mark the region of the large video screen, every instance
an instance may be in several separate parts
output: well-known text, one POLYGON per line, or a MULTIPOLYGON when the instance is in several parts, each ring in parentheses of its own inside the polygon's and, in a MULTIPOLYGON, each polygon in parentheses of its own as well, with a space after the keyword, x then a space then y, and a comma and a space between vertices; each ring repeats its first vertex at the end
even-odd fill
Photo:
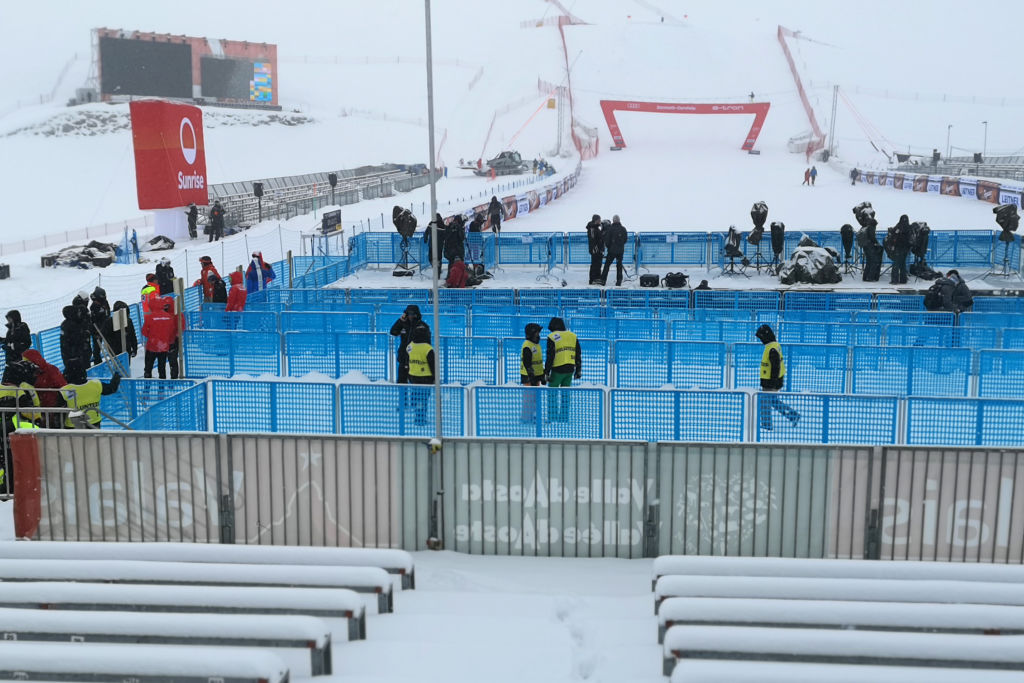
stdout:
POLYGON ((192 51, 189 43, 175 43, 102 37, 100 43, 101 93, 113 95, 132 95, 192 98, 192 51))
POLYGON ((202 96, 225 99, 268 102, 272 100, 272 87, 269 62, 213 58, 203 57, 201 61, 202 96))

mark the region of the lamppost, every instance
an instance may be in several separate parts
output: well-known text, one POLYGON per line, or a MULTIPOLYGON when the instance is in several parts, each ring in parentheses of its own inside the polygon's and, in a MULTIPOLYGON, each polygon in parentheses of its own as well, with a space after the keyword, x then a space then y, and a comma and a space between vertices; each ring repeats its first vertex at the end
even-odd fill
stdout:
POLYGON ((987 131, 988 121, 982 121, 984 128, 983 152, 983 159, 987 153, 987 131))
POLYGON ((947 138, 946 159, 948 160, 950 156, 951 151, 950 140, 950 134, 953 124, 948 124, 947 129, 947 138))

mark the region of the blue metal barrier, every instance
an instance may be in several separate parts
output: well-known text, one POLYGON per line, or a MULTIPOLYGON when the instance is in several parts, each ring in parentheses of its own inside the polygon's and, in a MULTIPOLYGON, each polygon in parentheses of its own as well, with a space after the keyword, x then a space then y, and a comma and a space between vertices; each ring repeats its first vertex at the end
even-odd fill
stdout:
POLYGON ((322 332, 329 333, 352 332, 369 332, 373 330, 374 318, 372 314, 364 312, 305 312, 289 311, 280 313, 280 329, 282 333, 295 332, 322 332))
MULTIPOLYGON (((469 328, 465 313, 441 313, 440 318, 440 335, 445 336, 465 336, 469 328)), ((394 322, 399 319, 399 315, 390 316, 380 313, 376 318, 376 327, 373 331, 389 333, 394 322)), ((429 327, 433 328, 433 319, 432 310, 429 306, 421 310, 423 322, 429 327)))
POLYGON ((907 423, 906 444, 911 445, 963 446, 998 446, 1021 447, 1024 443, 1024 433, 1020 427, 1024 422, 1024 401, 969 398, 908 398, 907 403, 907 423))
POLYGON ((959 324, 962 326, 982 326, 993 327, 1024 328, 1024 313, 980 312, 964 312, 959 314, 959 324))
MULTIPOLYGON (((109 361, 105 361, 88 369, 86 374, 89 379, 110 379, 113 375, 114 370, 109 361)), ((130 359, 130 355, 126 352, 116 356, 117 361, 122 369, 128 374, 126 375, 122 374, 122 378, 131 376, 130 359)))
POLYGON ((739 392, 713 391, 688 391, 613 389, 611 393, 611 438, 650 441, 707 441, 737 443, 744 441, 744 419, 746 394, 739 392))
POLYGON ((755 416, 756 442, 793 442, 859 444, 879 445, 896 443, 899 401, 896 397, 777 393, 773 392, 758 392, 755 399, 755 416))
POLYGON ((784 321, 775 328, 780 339, 785 339, 787 343, 840 344, 848 346, 859 345, 881 345, 883 326, 846 323, 821 323, 784 321))
MULTIPOLYGON (((122 422, 129 423, 144 414, 156 404, 197 385, 190 380, 124 379, 120 384, 118 392, 101 397, 100 407, 104 412, 122 422)), ((104 423, 104 428, 117 428, 114 424, 104 423)))
POLYGON ((973 349, 998 347, 998 329, 990 327, 954 327, 927 325, 885 325, 886 345, 893 346, 919 346, 940 347, 959 346, 973 349))
POLYGON ((767 310, 774 311, 781 309, 781 299, 780 292, 772 291, 712 290, 692 291, 694 308, 759 310, 767 310))
POLYGON ((335 417, 337 413, 334 383, 212 380, 213 422, 215 432, 270 432, 330 434, 335 432, 335 417))
POLYGON ((1002 330, 1002 342, 1001 347, 1005 349, 1024 349, 1024 328, 1008 328, 1002 330))
POLYGON ((531 315, 516 315, 512 310, 504 315, 474 314, 472 318, 472 333, 474 337, 493 337, 497 338, 518 337, 522 338, 525 332, 525 324, 536 323, 542 327, 542 348, 543 346, 543 339, 547 334, 546 329, 550 318, 558 312, 535 316, 531 315))
POLYGON ((475 402, 476 436, 485 437, 522 438, 597 439, 604 438, 604 405, 602 389, 574 388, 520 387, 478 387, 474 388, 475 402))
POLYGON ((666 321, 659 319, 626 319, 583 317, 574 317, 567 322, 569 329, 581 337, 615 339, 664 339, 666 335, 666 321))
POLYGON ((617 308, 633 308, 656 309, 660 310, 665 309, 689 309, 690 303, 690 291, 685 289, 613 289, 605 293, 606 304, 610 307, 617 308))
POLYGON ((658 388, 670 383, 678 389, 721 389, 725 387, 726 361, 727 344, 714 342, 638 341, 615 342, 616 386, 622 388, 658 388))
MULTIPOLYGON (((1024 351, 990 350, 980 350, 979 355, 978 398, 1017 398, 1024 397, 1024 351)), ((1024 435, 1024 423, 1021 428, 1024 435)))
POLYGON ((455 336, 441 336, 440 341, 441 351, 439 360, 442 384, 457 383, 466 384, 479 381, 489 384, 496 384, 498 380, 498 371, 501 353, 498 339, 494 338, 455 336))
POLYGON ((971 349, 961 348, 903 347, 888 346, 884 347, 853 347, 853 385, 851 391, 856 394, 880 394, 906 396, 967 396, 971 370, 971 349))
MULTIPOLYGON (((187 287, 183 290, 184 300, 184 310, 187 311, 197 310, 203 301, 202 286, 198 284, 197 286, 187 287)), ((139 329, 141 329, 141 319, 139 322, 139 329)))
MULTIPOLYGON (((387 321, 393 321, 398 319, 405 311, 408 305, 400 303, 384 303, 376 305, 376 312, 378 317, 382 317, 387 321)), ((465 317, 472 305, 461 303, 441 303, 438 311, 442 314, 455 314, 465 317)), ((433 307, 432 303, 421 308, 421 312, 423 319, 429 323, 432 319, 433 307)), ((465 291, 463 290, 451 290, 454 291, 465 291)))
POLYGON ((390 335, 383 333, 327 333, 318 332, 289 332, 284 334, 285 360, 288 376, 300 377, 312 372, 318 372, 333 378, 340 378, 350 371, 360 372, 372 381, 386 380, 390 379, 390 335))
POLYGON ((563 233, 501 232, 498 236, 498 257, 502 265, 536 265, 548 263, 549 254, 549 246, 555 250, 554 258, 556 263, 563 263, 562 255, 563 233), (552 237, 556 237, 552 242, 548 239, 552 237))
POLYGON ((753 321, 697 321, 677 320, 672 322, 672 339, 678 341, 746 342, 755 338, 755 332, 761 323, 753 321))
POLYGON ((787 291, 783 299, 785 310, 790 311, 802 310, 813 311, 850 311, 867 310, 871 308, 872 294, 868 292, 823 292, 787 291))
MULTIPOLYGON (((854 323, 856 312, 852 311, 797 311, 785 310, 779 312, 780 319, 785 321, 806 322, 831 323, 854 323)), ((759 316, 758 320, 763 320, 759 316)), ((859 323, 863 321, 855 321, 859 323)))
POLYGON ((877 294, 876 299, 876 309, 882 311, 924 311, 924 295, 877 294))
POLYGON ((677 233, 636 233, 639 241, 639 262, 641 267, 650 266, 707 266, 707 237, 706 233, 684 232, 677 233))
POLYGON ((422 308, 432 303, 431 290, 427 289, 350 289, 350 303, 357 304, 371 303, 375 304, 386 303, 416 304, 422 308))
POLYGON ((200 330, 186 330, 184 334, 186 369, 189 377, 230 376, 238 374, 280 374, 280 357, 281 341, 279 333, 238 331, 200 330))
POLYGON ((973 301, 972 312, 1024 313, 1024 297, 1000 296, 974 296, 973 301))
MULTIPOLYGON (((1001 264, 1004 252, 1004 244, 998 241, 998 233, 991 230, 976 230, 934 231, 930 233, 928 262, 935 268, 989 267, 997 263, 1001 264)), ((1020 236, 1014 235, 1014 246, 1006 251, 1009 267, 1015 271, 1020 272, 1020 236)))
POLYGON ((201 432, 207 431, 207 415, 206 384, 198 384, 155 403, 145 412, 128 424, 134 430, 201 432))
MULTIPOLYGON (((42 330, 38 333, 38 349, 47 362, 61 369, 64 367, 60 346, 61 331, 59 327, 55 327, 42 330)), ((142 340, 140 337, 140 349, 142 345, 142 340)), ((140 335, 141 333, 141 328, 137 328, 140 335)))
POLYGON ((861 324, 902 324, 925 325, 953 325, 955 321, 953 313, 944 311, 928 312, 878 311, 856 311, 852 321, 861 324))
POLYGON ((441 305, 450 304, 458 304, 470 306, 474 314, 480 306, 500 306, 506 311, 508 306, 514 306, 516 291, 512 289, 440 289, 439 294, 439 301, 441 305))
MULTIPOLYGON (((434 437, 434 386, 379 384, 340 384, 339 389, 340 401, 339 405, 340 433, 346 435, 369 435, 434 437)), ((465 436, 465 390, 460 387, 442 387, 442 422, 443 436, 465 436)))
POLYGON ((186 329, 193 330, 241 330, 263 332, 278 332, 278 313, 270 312, 246 311, 242 312, 232 311, 233 312, 207 310, 185 312, 186 320, 186 329))
POLYGON ((567 308, 600 307, 601 303, 601 291, 597 289, 561 289, 521 289, 518 294, 518 305, 523 306, 558 309, 567 308))
MULTIPOLYGON (((782 343, 782 349, 786 371, 784 391, 824 393, 844 393, 847 370, 848 347, 844 345, 800 344, 782 343)), ((760 366, 765 345, 758 343, 733 343, 732 388, 760 388, 760 366)))
MULTIPOLYGON (((609 372, 611 357, 611 344, 608 340, 600 339, 584 339, 579 339, 582 355, 582 378, 578 381, 602 385, 609 385, 609 372)), ((517 338, 508 337, 502 340, 502 352, 504 369, 503 382, 517 384, 521 382, 521 352, 524 339, 521 335, 517 338)), ((543 337, 540 344, 542 355, 546 353, 546 344, 543 337)))

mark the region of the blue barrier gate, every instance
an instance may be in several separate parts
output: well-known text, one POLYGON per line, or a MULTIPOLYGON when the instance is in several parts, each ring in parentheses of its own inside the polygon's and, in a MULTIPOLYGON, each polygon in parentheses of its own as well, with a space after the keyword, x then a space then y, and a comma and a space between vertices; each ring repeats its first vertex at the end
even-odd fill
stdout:
POLYGON ((334 385, 329 383, 213 380, 212 389, 214 432, 273 432, 330 434, 335 432, 335 417, 337 413, 334 385))
POLYGON ((604 439, 604 405, 602 389, 574 388, 521 387, 478 387, 474 388, 475 402, 476 436, 520 438, 604 439))
MULTIPOLYGON (((609 385, 609 372, 611 357, 611 345, 608 340, 584 339, 579 339, 582 356, 582 376, 580 381, 603 385, 609 385)), ((504 375, 502 380, 506 383, 517 384, 521 382, 521 354, 523 338, 507 338, 502 341, 502 354, 504 361, 504 375)), ((543 338, 540 345, 542 356, 546 353, 546 345, 543 338)))
POLYGON ((190 377, 229 376, 237 374, 280 374, 281 337, 278 333, 238 331, 206 330, 187 330, 184 334, 186 369, 190 377))
POLYGON ((498 380, 498 369, 501 356, 498 339, 492 338, 456 336, 458 337, 440 337, 441 354, 439 359, 442 384, 457 383, 466 384, 479 381, 489 384, 496 384, 498 380))
POLYGON ((908 398, 907 403, 907 423, 906 444, 912 445, 967 446, 1019 446, 1024 444, 1020 425, 1024 424, 1024 401, 966 398, 908 398))
POLYGON ((390 336, 384 333, 334 333, 312 332, 289 332, 284 335, 284 353, 288 376, 299 377, 311 372, 318 372, 333 378, 340 378, 352 371, 360 372, 372 381, 390 380, 390 336))
MULTIPOLYGON (((340 435, 372 435, 434 437, 434 386, 375 384, 342 384, 338 386, 340 399, 339 408, 340 435)), ((465 436, 465 390, 460 387, 442 387, 442 427, 444 437, 465 436)))
POLYGON ((744 407, 746 396, 743 392, 612 389, 611 394, 611 408, 612 438, 651 441, 695 441, 740 442, 744 440, 744 407))
POLYGON ((137 430, 156 430, 198 432, 207 432, 207 388, 205 384, 197 384, 160 401, 151 406, 148 410, 129 423, 130 428, 137 430))
POLYGON ((954 396, 967 396, 971 371, 971 350, 962 348, 902 347, 853 347, 853 380, 852 393, 859 394, 954 396))
MULTIPOLYGON (((979 355, 978 396, 982 398, 1019 398, 1024 397, 1024 351, 990 350, 980 350, 979 355)), ((1024 424, 1021 431, 1024 442, 1024 424)))
POLYGON ((726 347, 725 343, 705 342, 631 341, 615 342, 616 386, 622 388, 658 388, 670 383, 678 389, 720 389, 725 387, 726 347))
POLYGON ((895 397, 887 397, 759 392, 755 400, 755 418, 756 442, 784 442, 835 443, 876 445, 896 443, 899 400, 895 397))
MULTIPOLYGON (((807 345, 782 343, 783 357, 786 368, 784 390, 823 393, 844 393, 847 371, 848 346, 840 345, 807 345)), ((732 388, 760 388, 760 367, 764 346, 760 343, 735 343, 733 347, 732 388)))

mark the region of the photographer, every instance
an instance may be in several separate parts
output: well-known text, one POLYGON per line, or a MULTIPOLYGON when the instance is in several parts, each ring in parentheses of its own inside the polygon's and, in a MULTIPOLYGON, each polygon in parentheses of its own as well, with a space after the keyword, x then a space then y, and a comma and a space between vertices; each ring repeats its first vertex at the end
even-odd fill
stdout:
POLYGON ((907 272, 906 261, 910 248, 911 229, 908 216, 905 214, 900 216, 898 222, 888 230, 883 246, 893 265, 891 271, 890 284, 907 284, 907 272))
POLYGON ((586 228, 588 243, 588 248, 591 259, 589 275, 589 284, 593 285, 601 284, 601 272, 604 248, 601 219, 598 214, 594 214, 590 222, 586 223, 586 228))
POLYGON ((612 263, 616 261, 616 286, 621 286, 624 272, 623 263, 624 250, 628 239, 628 233, 621 223, 618 215, 614 215, 612 222, 604 232, 603 240, 607 250, 607 257, 601 275, 601 284, 606 285, 609 271, 612 263))
POLYGON ((435 215, 435 220, 428 224, 425 230, 423 238, 426 245, 428 262, 433 265, 436 272, 437 277, 440 278, 441 265, 444 257, 444 250, 446 238, 446 226, 444 221, 439 213, 435 215), (437 225, 437 263, 434 263, 434 252, 432 248, 432 241, 434 237, 434 226, 437 225))
POLYGON ((428 340, 430 336, 430 330, 428 325, 422 321, 422 315, 418 306, 414 304, 409 304, 402 315, 392 326, 390 330, 390 335, 399 337, 399 346, 397 356, 398 363, 397 378, 397 383, 401 384, 408 383, 409 377, 409 362, 408 347, 413 340, 413 331, 418 330, 425 330, 428 340))

